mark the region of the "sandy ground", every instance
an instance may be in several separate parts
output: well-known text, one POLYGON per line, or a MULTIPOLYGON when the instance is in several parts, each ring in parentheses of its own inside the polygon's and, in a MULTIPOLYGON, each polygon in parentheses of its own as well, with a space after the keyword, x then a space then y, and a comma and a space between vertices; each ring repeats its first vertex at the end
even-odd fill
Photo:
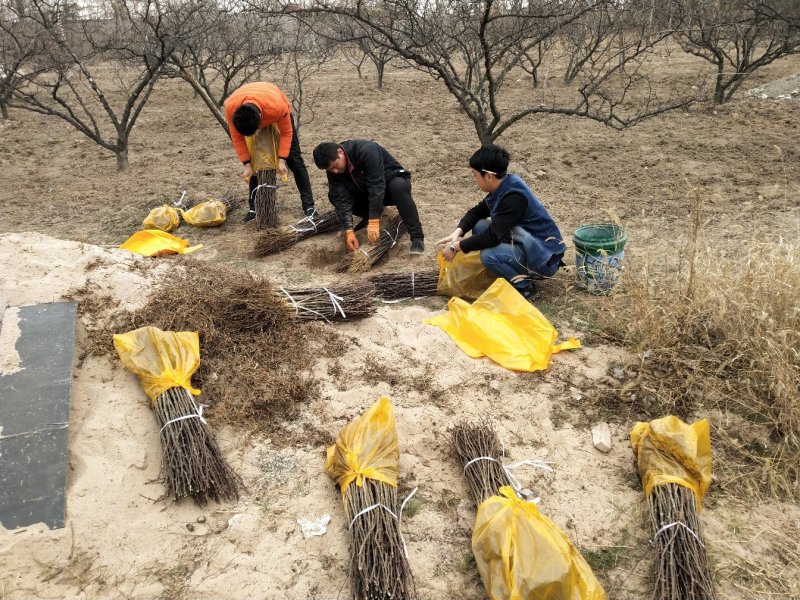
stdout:
MULTIPOLYGON (((73 380, 66 529, 50 531, 40 526, 0 533, 0 598, 259 598, 301 600, 347 598, 347 537, 338 491, 323 471, 323 445, 260 437, 244 439, 235 428, 216 427, 217 440, 249 489, 237 504, 199 507, 157 502, 160 448, 155 420, 136 379, 112 359, 89 355, 82 321, 73 380), (296 520, 332 516, 325 536, 303 539, 296 520)), ((461 473, 449 453, 447 430, 457 420, 492 416, 512 460, 542 456, 556 461, 554 473, 521 469, 519 479, 542 497, 541 509, 603 567, 597 571, 611 599, 647 598, 650 557, 641 493, 627 441, 628 424, 611 426, 615 445, 607 456, 592 449, 588 423, 566 410, 604 377, 623 350, 597 343, 557 356, 544 374, 518 374, 462 355, 443 332, 421 321, 443 309, 443 301, 384 306, 370 319, 336 327, 343 339, 339 356, 320 353, 314 369, 323 386, 289 431, 322 430, 333 435, 384 393, 395 402, 401 453, 401 493, 420 486, 403 526, 420 599, 483 598, 470 556, 469 538, 473 515, 461 473)), ((619 134, 587 121, 544 118, 523 123, 501 139, 514 155, 514 170, 529 179, 567 234, 578 225, 618 215, 629 231, 630 260, 661 262, 682 248, 691 188, 702 186, 708 242, 734 251, 749 239, 798 236, 800 103, 745 97, 726 106, 670 114, 619 134)), ((136 308, 171 267, 167 258, 154 269, 141 269, 142 259, 112 248, 137 229, 147 210, 188 190, 196 194, 217 194, 238 185, 236 161, 219 129, 178 81, 161 83, 135 131, 129 171, 114 172, 114 158, 62 124, 14 111, 12 121, 1 123, 0 279, 2 307, 57 300, 90 279, 117 299, 121 308, 136 308), (175 117, 176 104, 188 111, 175 117)), ((450 232, 464 210, 481 197, 469 181, 465 161, 476 145, 471 125, 439 87, 414 71, 389 71, 385 93, 335 64, 315 81, 323 93, 316 118, 300 131, 306 154, 319 140, 367 137, 383 142, 411 171, 430 247, 425 256, 406 260, 407 241, 382 269, 424 268, 433 264, 432 241, 450 232)), ((713 487, 703 513, 707 547, 721 598, 797 598, 800 508, 780 502, 751 506, 744 500, 714 494, 713 487)), ((180 229, 177 233, 207 246, 194 256, 268 274, 281 284, 327 283, 339 279, 331 267, 341 253, 341 241, 332 234, 258 263, 246 259, 253 235, 234 215, 230 222, 215 230, 180 229)), ((559 319, 559 305, 573 275, 562 273, 539 304, 563 335, 586 336, 585 322, 559 319)), ((752 87, 800 71, 797 59, 770 67, 753 80, 752 87)), ((293 190, 281 198, 281 219, 285 224, 299 218, 299 200, 293 190)), ((311 172, 319 207, 325 204, 321 173, 311 172)))

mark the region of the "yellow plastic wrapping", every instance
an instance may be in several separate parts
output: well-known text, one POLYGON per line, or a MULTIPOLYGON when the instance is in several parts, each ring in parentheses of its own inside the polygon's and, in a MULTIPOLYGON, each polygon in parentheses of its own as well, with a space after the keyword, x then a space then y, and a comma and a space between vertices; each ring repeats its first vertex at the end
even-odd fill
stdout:
POLYGON ((548 519, 541 514, 535 504, 519 499, 511 487, 503 486, 498 495, 490 497, 479 506, 472 538, 472 548, 478 570, 490 600, 605 600, 606 595, 587 563, 565 535, 548 519))
POLYGON ((186 254, 202 248, 202 245, 189 246, 188 240, 183 239, 166 232, 158 230, 143 230, 134 234, 120 246, 121 249, 130 251, 145 256, 158 256, 170 254, 186 254))
POLYGON ((637 456, 638 467, 645 493, 648 497, 655 486, 671 483, 679 484, 692 490, 696 497, 698 510, 702 509, 702 498, 710 485, 712 477, 712 459, 709 421, 704 419, 689 425, 673 415, 648 422, 637 422, 630 434, 632 447, 637 456))
POLYGON ((197 332, 181 332, 163 331, 151 325, 123 334, 114 334, 113 339, 114 346, 124 366, 137 375, 144 390, 154 404, 159 395, 171 388, 178 387, 185 388, 194 395, 200 395, 200 390, 191 386, 191 377, 200 365, 199 337, 197 332))
POLYGON ((573 338, 556 345, 558 333, 549 321, 530 303, 526 300, 504 279, 498 278, 472 305, 454 296, 448 303, 448 312, 424 321, 444 330, 468 356, 475 358, 487 356, 504 367, 520 371, 536 371, 546 369, 552 354, 568 349, 580 348, 580 342, 573 338))
POLYGON ((349 484, 355 481, 359 487, 363 486, 365 478, 381 481, 393 487, 397 486, 399 450, 393 406, 387 397, 382 397, 361 416, 347 425, 340 433, 335 444, 327 448, 326 471, 338 484, 343 496, 349 484))
POLYGON ((251 166, 254 174, 259 171, 268 170, 276 170, 278 166, 278 151, 280 136, 280 132, 276 124, 271 125, 271 126, 257 130, 253 136, 246 136, 245 140, 251 159, 251 166))
POLYGON ((179 226, 180 222, 180 216, 177 210, 166 204, 162 206, 152 209, 143 222, 143 229, 155 229, 170 232, 179 226))
POLYGON ((188 210, 181 211, 184 220, 191 225, 201 227, 208 227, 217 226, 225 222, 227 209, 224 203, 215 199, 209 199, 200 203, 188 210))
POLYGON ((450 263, 444 259, 440 251, 437 256, 437 262, 440 270, 437 291, 439 295, 454 296, 466 299, 473 300, 477 298, 495 281, 496 277, 480 262, 480 253, 476 251, 468 253, 458 252, 450 263))

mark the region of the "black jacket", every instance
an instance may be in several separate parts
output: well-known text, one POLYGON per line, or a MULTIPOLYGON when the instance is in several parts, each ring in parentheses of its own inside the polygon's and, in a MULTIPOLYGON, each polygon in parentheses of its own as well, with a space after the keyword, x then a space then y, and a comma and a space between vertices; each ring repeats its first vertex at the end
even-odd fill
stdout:
POLYGON ((348 169, 342 174, 327 173, 329 189, 329 200, 336 210, 338 218, 345 229, 352 229, 353 204, 359 200, 368 202, 370 220, 380 218, 383 212, 386 182, 398 175, 410 176, 387 150, 375 142, 364 140, 348 140, 340 143, 348 159, 348 169))

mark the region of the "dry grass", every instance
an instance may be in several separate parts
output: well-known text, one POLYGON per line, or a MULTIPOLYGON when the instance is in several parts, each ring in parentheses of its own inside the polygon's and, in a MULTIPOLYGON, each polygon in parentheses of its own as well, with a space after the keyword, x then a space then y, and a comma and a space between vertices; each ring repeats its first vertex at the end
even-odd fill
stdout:
POLYGON ((87 328, 90 348, 95 354, 113 354, 111 335, 150 325, 166 330, 199 332, 202 364, 194 377, 195 384, 203 390, 202 401, 212 407, 212 418, 252 429, 268 428, 278 420, 293 417, 299 405, 305 402, 316 389, 316 381, 309 373, 311 356, 307 327, 298 322, 288 303, 273 288, 269 282, 247 273, 185 259, 182 269, 172 270, 169 278, 151 294, 146 305, 133 312, 108 311, 108 299, 97 295, 89 286, 72 294, 81 303, 81 312, 95 324, 87 328))
POLYGON ((715 471, 722 486, 732 491, 782 498, 800 496, 800 288, 800 248, 780 240, 754 243, 733 257, 703 244, 700 196, 695 195, 688 255, 679 259, 677 249, 672 268, 657 271, 649 264, 628 273, 624 290, 616 296, 599 301, 596 319, 606 334, 640 352, 636 363, 623 366, 628 377, 600 393, 601 398, 619 412, 641 420, 672 413, 682 417, 711 417, 716 454, 715 471))

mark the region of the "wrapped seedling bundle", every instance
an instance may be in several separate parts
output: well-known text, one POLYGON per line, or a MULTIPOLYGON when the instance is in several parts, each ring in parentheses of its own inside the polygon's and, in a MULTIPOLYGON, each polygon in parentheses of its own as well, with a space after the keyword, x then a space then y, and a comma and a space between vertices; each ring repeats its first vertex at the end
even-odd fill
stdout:
POLYGON ((194 400, 201 391, 191 386, 191 377, 200 365, 199 339, 197 332, 179 332, 163 331, 154 327, 144 327, 127 333, 113 335, 115 349, 126 368, 137 375, 156 415, 161 437, 162 459, 160 476, 165 485, 164 498, 172 498, 177 501, 187 496, 192 497, 197 504, 202 505, 208 501, 237 500, 241 481, 225 460, 203 415, 203 407, 194 400))
POLYGON ((541 461, 528 460, 512 465, 504 465, 502 461, 502 447, 494 431, 488 423, 476 424, 460 424, 453 429, 452 446, 467 479, 472 497, 477 506, 477 514, 472 537, 472 551, 489 600, 605 600, 605 594, 585 560, 558 527, 540 513, 536 504, 520 498, 517 492, 519 484, 509 470, 522 464, 545 466, 541 461))
POLYGON ((417 597, 407 558, 407 549, 401 533, 402 506, 397 506, 397 486, 399 450, 393 407, 388 398, 382 397, 364 414, 346 426, 340 433, 335 444, 327 449, 326 471, 337 483, 341 492, 348 525, 351 552, 350 569, 351 596, 352 600, 407 600, 417 597))
POLYGON ((655 550, 655 581, 654 600, 712 600, 716 598, 710 573, 698 515, 702 498, 710 485, 712 474, 712 464, 709 422, 704 419, 689 426, 673 415, 647 422, 638 422, 630 433, 632 447, 637 457, 637 465, 649 507, 653 534, 652 543, 655 550))

